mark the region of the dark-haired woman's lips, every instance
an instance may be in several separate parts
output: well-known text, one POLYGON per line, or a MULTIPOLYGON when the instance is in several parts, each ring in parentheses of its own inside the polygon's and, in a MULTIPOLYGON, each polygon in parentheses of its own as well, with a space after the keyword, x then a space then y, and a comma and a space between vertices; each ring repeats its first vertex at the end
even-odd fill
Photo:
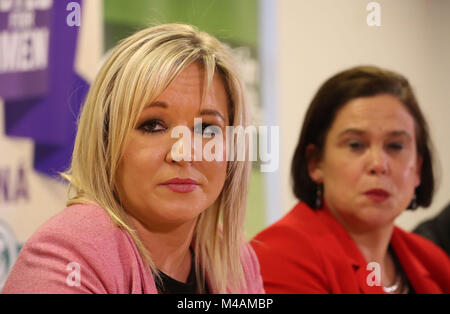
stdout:
POLYGON ((390 193, 382 189, 373 189, 369 190, 364 193, 368 198, 377 203, 379 203, 383 202, 390 197, 390 193))
POLYGON ((161 184, 161 185, 166 187, 172 191, 178 193, 189 193, 195 190, 198 186, 199 185, 197 181, 193 179, 189 178, 173 178, 161 184))

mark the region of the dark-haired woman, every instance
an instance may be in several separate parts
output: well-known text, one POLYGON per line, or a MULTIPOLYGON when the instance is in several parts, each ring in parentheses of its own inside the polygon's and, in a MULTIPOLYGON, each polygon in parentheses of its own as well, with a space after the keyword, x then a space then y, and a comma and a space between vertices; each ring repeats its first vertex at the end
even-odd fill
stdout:
POLYGON ((426 123, 408 81, 401 75, 375 67, 367 66, 353 68, 340 73, 326 81, 316 94, 307 112, 292 164, 293 190, 300 202, 283 218, 256 236, 252 243, 259 259, 266 292, 271 293, 450 293, 450 259, 441 249, 426 239, 396 227, 393 222, 405 210, 428 206, 431 202, 434 186, 431 145, 426 123))

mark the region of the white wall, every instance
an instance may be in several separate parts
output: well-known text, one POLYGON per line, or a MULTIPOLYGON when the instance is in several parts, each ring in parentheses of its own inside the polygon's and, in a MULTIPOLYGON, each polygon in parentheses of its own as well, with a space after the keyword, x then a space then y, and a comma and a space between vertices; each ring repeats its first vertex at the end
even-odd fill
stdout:
POLYGON ((369 11, 365 10, 369 0, 280 0, 278 10, 279 32, 279 72, 278 99, 281 142, 280 155, 281 200, 279 211, 280 215, 292 208, 296 201, 291 191, 290 166, 293 153, 308 104, 318 88, 325 80, 339 71, 360 64, 372 64, 400 72, 408 78, 415 89, 417 97, 430 125, 432 135, 441 163, 441 184, 430 209, 403 214, 397 221, 398 225, 410 230, 420 221, 438 213, 450 199, 450 104, 450 85, 448 77, 450 76, 450 0, 377 0, 381 7, 381 27, 368 27, 366 20, 369 11))

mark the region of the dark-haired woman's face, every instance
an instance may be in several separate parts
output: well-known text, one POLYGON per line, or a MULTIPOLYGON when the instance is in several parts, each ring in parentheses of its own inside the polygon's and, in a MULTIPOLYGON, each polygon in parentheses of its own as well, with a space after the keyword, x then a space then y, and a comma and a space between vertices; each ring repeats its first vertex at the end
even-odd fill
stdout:
POLYGON ((402 103, 394 96, 384 94, 371 97, 356 98, 345 105, 338 112, 334 121, 327 135, 322 160, 310 167, 310 174, 314 181, 323 183, 324 189, 324 199, 333 214, 345 227, 360 231, 392 224, 395 218, 407 208, 412 199, 415 189, 420 183, 420 172, 421 158, 417 156, 415 127, 414 120, 402 103))

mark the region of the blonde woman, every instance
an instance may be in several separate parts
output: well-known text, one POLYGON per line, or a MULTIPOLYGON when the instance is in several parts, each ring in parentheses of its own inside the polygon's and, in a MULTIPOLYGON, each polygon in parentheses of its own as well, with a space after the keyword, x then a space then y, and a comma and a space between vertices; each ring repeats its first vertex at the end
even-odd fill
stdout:
POLYGON ((242 82, 237 74, 229 49, 213 37, 188 25, 169 24, 151 27, 135 34, 121 42, 106 61, 91 88, 80 118, 71 168, 65 175, 76 195, 68 201, 68 207, 45 224, 27 241, 4 287, 6 293, 264 293, 257 259, 251 247, 245 242, 243 229, 250 164, 246 161, 231 161, 227 158, 220 158, 209 161, 205 158, 179 158, 177 152, 195 151, 193 145, 188 147, 172 134, 176 127, 189 128, 193 140, 203 140, 203 147, 208 142, 207 137, 225 135, 227 126, 246 126, 248 119, 242 82))

